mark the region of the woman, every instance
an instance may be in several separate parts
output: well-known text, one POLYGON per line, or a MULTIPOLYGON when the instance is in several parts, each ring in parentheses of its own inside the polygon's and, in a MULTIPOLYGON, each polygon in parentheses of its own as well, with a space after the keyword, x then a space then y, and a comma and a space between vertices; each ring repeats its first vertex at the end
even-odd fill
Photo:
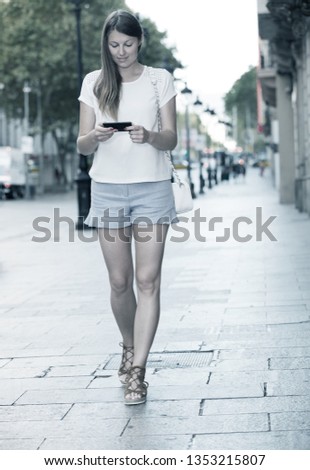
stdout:
POLYGON ((85 223, 98 229, 100 245, 108 271, 111 288, 111 306, 122 337, 122 361, 118 373, 120 380, 125 386, 125 405, 145 403, 148 384, 144 381, 147 358, 157 329, 160 312, 160 288, 161 268, 166 237, 169 225, 176 217, 172 190, 170 164, 163 151, 173 149, 177 144, 175 94, 172 77, 165 69, 151 69, 156 78, 161 119, 161 131, 158 132, 158 106, 149 68, 137 61, 143 38, 142 28, 136 17, 124 10, 118 10, 109 15, 103 26, 101 48, 102 69, 86 74, 81 90, 80 101, 80 130, 77 142, 79 152, 84 155, 96 152, 90 173, 91 179, 91 208, 85 223), (123 132, 115 129, 112 124, 117 121, 130 121, 123 132), (132 250, 132 238, 134 239, 135 255, 135 274, 132 250), (132 286, 135 278, 137 297, 132 286), (113 122, 107 128, 102 125, 108 122, 113 122))

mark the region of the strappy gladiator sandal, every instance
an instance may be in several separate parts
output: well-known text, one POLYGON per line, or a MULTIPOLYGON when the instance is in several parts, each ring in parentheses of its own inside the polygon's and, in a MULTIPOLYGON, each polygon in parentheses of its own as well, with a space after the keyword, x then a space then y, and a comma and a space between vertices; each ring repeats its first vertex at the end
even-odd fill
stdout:
POLYGON ((125 346, 122 342, 118 344, 123 348, 121 364, 119 370, 118 369, 118 374, 120 382, 124 385, 127 384, 129 376, 130 369, 131 369, 134 356, 134 347, 132 346, 125 346))
POLYGON ((147 388, 149 384, 144 380, 145 374, 145 368, 137 366, 133 366, 130 371, 129 379, 127 383, 125 393, 125 397, 124 395, 126 405, 134 405, 141 404, 145 403, 147 395, 147 388))

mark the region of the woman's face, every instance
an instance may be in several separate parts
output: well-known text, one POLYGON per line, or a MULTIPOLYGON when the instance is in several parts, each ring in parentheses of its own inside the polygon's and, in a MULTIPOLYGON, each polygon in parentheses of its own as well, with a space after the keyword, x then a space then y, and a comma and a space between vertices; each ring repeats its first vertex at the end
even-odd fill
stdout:
POLYGON ((108 44, 109 50, 114 61, 119 68, 127 68, 132 65, 137 61, 139 42, 138 38, 126 35, 117 31, 118 30, 113 30, 108 37, 108 44))

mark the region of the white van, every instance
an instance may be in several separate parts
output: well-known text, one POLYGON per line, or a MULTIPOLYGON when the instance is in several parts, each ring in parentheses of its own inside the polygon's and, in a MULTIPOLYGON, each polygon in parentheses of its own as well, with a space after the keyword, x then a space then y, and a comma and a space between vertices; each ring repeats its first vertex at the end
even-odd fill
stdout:
POLYGON ((24 155, 21 149, 9 147, 0 147, 0 198, 7 198, 14 199, 20 197, 24 197, 26 182, 26 168, 24 155))

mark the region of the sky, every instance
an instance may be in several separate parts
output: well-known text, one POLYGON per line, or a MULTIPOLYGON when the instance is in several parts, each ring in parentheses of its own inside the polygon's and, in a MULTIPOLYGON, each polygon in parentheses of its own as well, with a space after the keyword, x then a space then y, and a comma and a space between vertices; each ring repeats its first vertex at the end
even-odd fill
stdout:
POLYGON ((126 0, 126 4, 135 12, 154 21, 160 31, 167 31, 166 45, 176 47, 177 51, 176 56, 186 68, 182 72, 176 71, 175 76, 186 81, 194 96, 198 95, 201 101, 215 109, 219 115, 223 117, 224 107, 222 97, 230 90, 234 83, 243 73, 247 72, 250 66, 258 64, 258 33, 256 0, 126 0))

